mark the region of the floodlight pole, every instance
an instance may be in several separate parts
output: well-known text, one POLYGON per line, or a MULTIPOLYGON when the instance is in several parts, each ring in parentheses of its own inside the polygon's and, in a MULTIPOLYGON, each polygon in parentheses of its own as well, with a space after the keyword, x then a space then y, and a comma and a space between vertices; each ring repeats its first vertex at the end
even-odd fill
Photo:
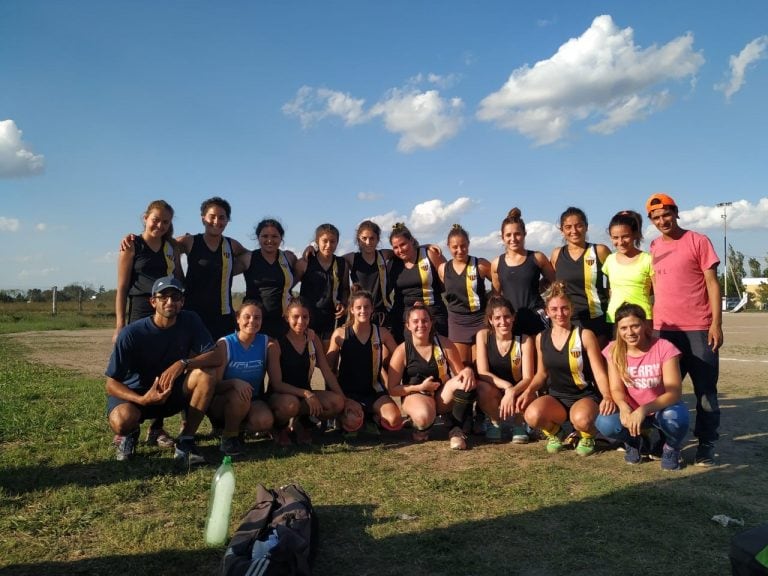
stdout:
POLYGON ((724 257, 725 261, 724 276, 724 292, 725 304, 724 308, 727 307, 727 300, 728 292, 727 288, 728 270, 727 234, 727 208, 732 205, 732 202, 722 202, 717 204, 717 207, 721 207, 723 210, 721 217, 723 219, 724 227, 724 257))

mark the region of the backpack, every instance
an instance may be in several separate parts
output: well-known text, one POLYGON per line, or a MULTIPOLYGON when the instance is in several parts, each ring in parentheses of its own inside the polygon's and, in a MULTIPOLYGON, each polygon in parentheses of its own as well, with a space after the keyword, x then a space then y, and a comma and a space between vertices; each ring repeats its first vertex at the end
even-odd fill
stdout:
POLYGON ((318 521, 308 495, 299 485, 291 484, 272 490, 258 484, 256 502, 244 517, 232 538, 224 556, 221 569, 221 576, 268 576, 272 575, 301 576, 311 576, 312 566, 316 552, 318 533, 318 521))

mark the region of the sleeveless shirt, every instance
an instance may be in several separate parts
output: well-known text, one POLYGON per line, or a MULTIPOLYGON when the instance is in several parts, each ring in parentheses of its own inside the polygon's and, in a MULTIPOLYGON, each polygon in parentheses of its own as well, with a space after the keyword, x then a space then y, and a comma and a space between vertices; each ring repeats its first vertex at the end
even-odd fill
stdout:
POLYGON ((588 243, 585 250, 579 258, 573 261, 566 245, 560 250, 555 267, 557 280, 562 280, 566 282, 566 291, 574 306, 573 315, 582 321, 600 317, 604 315, 608 300, 602 266, 594 244, 588 243))
POLYGON ((522 359, 521 336, 514 336, 509 350, 502 356, 499 351, 497 341, 495 335, 489 330, 486 343, 487 343, 488 361, 490 372, 496 376, 512 383, 518 383, 522 378, 522 359))
POLYGON ((470 256, 464 269, 460 274, 456 272, 453 266, 453 260, 447 262, 444 268, 445 299, 448 310, 453 313, 462 314, 468 314, 483 313, 486 294, 485 280, 480 275, 477 257, 470 256))
POLYGON ((231 242, 229 238, 223 236, 217 249, 211 250, 205 242, 203 234, 196 234, 193 238, 192 248, 187 256, 187 269, 185 285, 185 308, 196 311, 204 320, 218 316, 232 314, 231 293, 233 262, 231 242))
POLYGON ((574 325, 562 349, 557 351, 552 341, 552 327, 541 333, 541 346, 543 362, 549 373, 550 391, 568 395, 580 395, 587 391, 596 389, 590 363, 582 344, 582 328, 574 325))
POLYGON ((263 392, 264 377, 266 370, 266 351, 269 338, 264 334, 257 334, 254 340, 248 348, 244 348, 236 333, 232 333, 222 338, 227 348, 227 362, 224 373, 223 379, 239 379, 248 382, 252 387, 254 399, 263 392))
POLYGON ((382 345, 378 326, 372 325, 370 337, 364 343, 359 340, 351 326, 346 328, 344 341, 340 350, 340 358, 338 376, 338 381, 345 393, 365 395, 370 394, 372 390, 376 392, 384 392, 384 388, 381 377, 382 345))

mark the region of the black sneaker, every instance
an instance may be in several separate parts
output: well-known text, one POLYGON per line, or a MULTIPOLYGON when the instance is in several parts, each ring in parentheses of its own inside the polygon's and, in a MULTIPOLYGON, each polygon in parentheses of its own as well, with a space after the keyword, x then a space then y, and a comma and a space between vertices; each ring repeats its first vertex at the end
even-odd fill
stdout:
POLYGON ((206 460, 200 452, 193 439, 188 439, 181 439, 176 443, 174 459, 178 462, 186 464, 190 466, 207 464, 206 460))
POLYGON ((136 430, 122 437, 116 447, 116 459, 119 461, 126 461, 133 458, 140 435, 140 430, 138 427, 136 430))
POLYGON ((222 437, 220 444, 220 451, 226 455, 231 456, 243 456, 245 453, 245 446, 239 437, 222 437))
POLYGON ((714 444, 707 442, 700 442, 697 449, 694 463, 696 466, 703 467, 711 467, 715 465, 715 449, 714 444))

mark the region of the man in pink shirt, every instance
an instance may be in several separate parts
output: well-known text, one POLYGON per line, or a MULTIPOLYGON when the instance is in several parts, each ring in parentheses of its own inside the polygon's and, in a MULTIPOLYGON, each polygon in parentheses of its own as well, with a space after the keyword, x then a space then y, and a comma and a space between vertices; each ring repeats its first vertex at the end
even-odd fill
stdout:
POLYGON ((720 290, 717 275, 719 260, 709 239, 702 234, 681 228, 678 223, 678 207, 671 197, 662 193, 655 193, 646 201, 646 210, 650 219, 661 233, 661 237, 652 241, 650 248, 654 271, 654 297, 653 316, 654 328, 660 336, 672 342, 681 351, 680 366, 682 376, 690 375, 696 398, 696 420, 694 432, 699 442, 694 464, 701 466, 714 466, 714 444, 718 437, 720 414, 717 396, 717 384, 719 372, 719 349, 723 342, 720 290))

